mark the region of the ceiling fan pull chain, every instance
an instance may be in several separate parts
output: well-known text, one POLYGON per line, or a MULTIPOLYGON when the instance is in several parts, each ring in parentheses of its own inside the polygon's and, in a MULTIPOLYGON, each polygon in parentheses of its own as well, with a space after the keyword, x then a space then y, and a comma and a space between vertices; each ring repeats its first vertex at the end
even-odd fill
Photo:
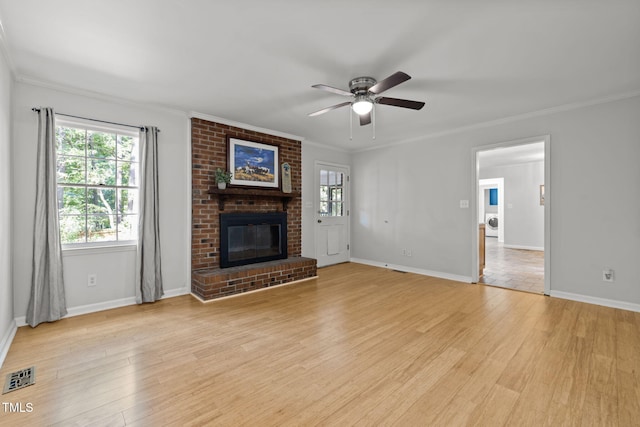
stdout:
POLYGON ((376 135, 375 130, 376 132, 376 119, 375 108, 375 104, 373 104, 372 109, 372 129, 373 135, 372 139, 374 140, 376 139, 376 135))

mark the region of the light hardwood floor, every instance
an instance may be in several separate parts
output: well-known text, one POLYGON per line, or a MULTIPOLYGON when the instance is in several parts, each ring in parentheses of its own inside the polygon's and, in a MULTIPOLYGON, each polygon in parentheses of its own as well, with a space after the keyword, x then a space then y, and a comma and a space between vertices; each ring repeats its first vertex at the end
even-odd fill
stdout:
POLYGON ((0 413, 0 425, 79 425, 144 426, 173 425, 269 426, 346 425, 450 426, 471 424, 492 426, 547 425, 637 425, 640 418, 640 314, 498 288, 467 284, 355 264, 344 264, 320 269, 318 279, 202 305, 188 296, 81 316, 18 331, 0 375, 36 364, 37 384, 2 396, 2 402, 32 403, 33 413, 0 413))

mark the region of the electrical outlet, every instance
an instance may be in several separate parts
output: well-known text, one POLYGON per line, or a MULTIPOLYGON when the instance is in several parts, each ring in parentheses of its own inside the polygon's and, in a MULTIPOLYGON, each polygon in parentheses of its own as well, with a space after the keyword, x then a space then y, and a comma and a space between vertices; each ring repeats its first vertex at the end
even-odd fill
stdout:
POLYGON ((88 279, 87 286, 92 287, 96 286, 97 284, 97 274, 93 273, 88 275, 88 279))
POLYGON ((406 256, 411 257, 412 257, 412 251, 410 250, 406 250, 406 256))
POLYGON ((602 280, 605 282, 614 282, 614 270, 609 268, 605 268, 602 272, 602 280))

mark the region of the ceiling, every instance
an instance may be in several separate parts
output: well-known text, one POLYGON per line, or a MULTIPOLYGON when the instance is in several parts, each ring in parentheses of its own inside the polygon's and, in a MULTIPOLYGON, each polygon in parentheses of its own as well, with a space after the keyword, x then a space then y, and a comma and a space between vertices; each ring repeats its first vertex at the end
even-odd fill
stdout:
POLYGON ((401 142, 550 108, 640 93, 640 1, 636 0, 439 0, 264 1, 150 0, 60 0, 56 1, 0 0, 0 15, 5 46, 18 79, 37 81, 185 111, 193 111, 300 136, 307 140, 350 150, 401 142), (386 92, 385 96, 426 101, 426 107, 419 111, 380 105, 376 111, 376 141, 372 141, 372 126, 360 127, 354 119, 353 140, 349 141, 349 110, 345 107, 317 117, 307 117, 308 113, 344 101, 344 97, 310 88, 319 83, 347 89, 350 78, 367 75, 380 80, 400 70, 414 78, 386 92))

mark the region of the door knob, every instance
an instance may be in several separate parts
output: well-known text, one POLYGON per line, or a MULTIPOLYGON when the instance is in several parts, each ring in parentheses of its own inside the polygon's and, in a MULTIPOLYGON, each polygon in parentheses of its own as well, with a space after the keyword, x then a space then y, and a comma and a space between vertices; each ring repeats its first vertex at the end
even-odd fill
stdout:
POLYGON ((317 222, 320 223, 323 221, 319 219, 318 218, 317 222))

